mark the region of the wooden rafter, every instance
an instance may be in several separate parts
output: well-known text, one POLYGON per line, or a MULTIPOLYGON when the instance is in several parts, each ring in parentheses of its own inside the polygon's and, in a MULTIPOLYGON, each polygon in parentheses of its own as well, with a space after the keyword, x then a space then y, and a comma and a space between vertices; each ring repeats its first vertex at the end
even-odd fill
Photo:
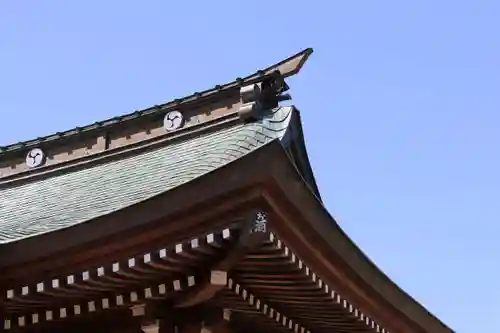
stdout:
POLYGON ((204 282, 200 284, 195 288, 191 288, 178 298, 175 303, 175 307, 189 307, 206 301, 212 297, 226 286, 229 272, 236 265, 239 260, 243 259, 246 254, 261 245, 268 233, 267 221, 267 217, 265 213, 261 211, 255 211, 248 215, 243 227, 239 229, 238 235, 230 248, 225 251, 224 257, 215 263, 208 271, 203 278, 204 282))

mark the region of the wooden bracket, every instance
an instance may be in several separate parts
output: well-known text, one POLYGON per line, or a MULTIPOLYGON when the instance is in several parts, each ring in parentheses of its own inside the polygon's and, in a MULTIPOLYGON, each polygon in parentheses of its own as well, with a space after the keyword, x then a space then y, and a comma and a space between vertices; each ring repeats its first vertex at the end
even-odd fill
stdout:
POLYGON ((225 257, 218 262, 211 268, 209 272, 204 275, 202 282, 189 289, 174 301, 174 307, 183 308, 199 304, 213 297, 216 293, 224 288, 227 284, 228 273, 237 263, 242 258, 250 251, 260 245, 266 237, 268 230, 267 221, 267 217, 265 213, 261 211, 253 211, 247 218, 241 233, 232 247, 226 251, 225 257))

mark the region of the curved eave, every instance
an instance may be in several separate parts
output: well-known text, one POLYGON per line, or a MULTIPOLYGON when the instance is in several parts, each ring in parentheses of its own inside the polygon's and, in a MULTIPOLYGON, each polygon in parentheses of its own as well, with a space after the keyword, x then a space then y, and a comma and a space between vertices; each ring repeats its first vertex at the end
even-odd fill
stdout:
POLYGON ((245 85, 260 82, 277 73, 284 78, 297 74, 301 69, 313 51, 311 47, 306 49, 283 60, 266 68, 259 70, 254 73, 243 78, 238 78, 228 83, 216 85, 215 87, 164 103, 160 105, 153 106, 146 109, 135 111, 131 113, 96 122, 85 126, 79 127, 30 140, 25 141, 5 146, 0 146, 0 159, 8 153, 15 153, 39 145, 45 145, 54 142, 59 142, 62 140, 68 140, 84 134, 96 133, 121 124, 133 122, 171 110, 206 102, 212 98, 234 91, 245 85))
MULTIPOLYGON (((229 164, 173 190, 168 191, 148 200, 103 217, 63 230, 0 246, 0 267, 12 266, 18 268, 6 270, 11 278, 16 274, 26 274, 27 270, 46 271, 56 258, 63 264, 64 258, 81 252, 81 248, 110 236, 121 248, 132 242, 162 236, 159 228, 167 228, 195 232, 212 224, 225 222, 219 216, 259 202, 267 204, 277 218, 274 225, 277 232, 289 245, 326 283, 334 287, 352 303, 385 326, 392 332, 420 332, 447 333, 454 332, 402 290, 374 265, 341 229, 330 215, 290 160, 279 140, 275 140, 229 164), (135 237, 121 237, 128 233, 133 233, 135 237), (148 229, 142 234, 137 230, 148 229), (28 269, 25 262, 31 262, 28 269), (167 216, 169 223, 165 223, 167 216)), ((108 242, 106 247, 114 247, 108 242)))
POLYGON ((310 264, 311 268, 327 282, 336 287, 346 298, 383 324, 393 332, 420 332, 447 333, 454 332, 398 286, 370 260, 366 254, 346 235, 303 179, 299 172, 289 160, 282 147, 275 147, 272 162, 272 178, 275 182, 264 195, 272 210, 278 215, 281 222, 276 225, 278 232, 303 259, 310 264))
POLYGON ((291 148, 295 156, 297 167, 299 172, 303 178, 305 182, 310 188, 311 190, 318 199, 318 200, 322 202, 321 195, 312 168, 309 158, 306 145, 304 139, 305 137, 303 131, 302 123, 300 115, 300 112, 295 106, 293 115, 292 124, 294 126, 294 130, 297 132, 291 148))

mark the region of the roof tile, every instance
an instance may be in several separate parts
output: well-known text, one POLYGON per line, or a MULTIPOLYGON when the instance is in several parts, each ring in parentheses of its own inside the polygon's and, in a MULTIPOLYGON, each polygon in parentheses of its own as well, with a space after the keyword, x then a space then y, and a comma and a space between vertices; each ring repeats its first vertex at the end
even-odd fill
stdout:
POLYGON ((231 162, 273 140, 285 138, 291 120, 292 107, 282 107, 271 111, 259 122, 240 124, 215 132, 178 142, 133 156, 31 182, 0 189, 0 243, 6 243, 69 227, 121 209, 147 199, 192 180, 231 162))

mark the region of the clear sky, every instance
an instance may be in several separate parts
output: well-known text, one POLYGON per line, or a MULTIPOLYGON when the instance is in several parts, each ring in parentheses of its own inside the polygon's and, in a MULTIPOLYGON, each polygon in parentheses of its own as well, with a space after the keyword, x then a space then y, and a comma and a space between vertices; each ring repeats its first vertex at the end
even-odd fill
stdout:
POLYGON ((306 47, 313 47, 315 52, 300 75, 290 81, 295 104, 301 109, 310 159, 327 207, 354 241, 398 284, 459 333, 500 332, 500 225, 500 151, 500 65, 500 2, 492 0, 346 1, 153 1, 0 1, 0 145, 17 142, 130 112, 224 83, 280 60, 306 47))

